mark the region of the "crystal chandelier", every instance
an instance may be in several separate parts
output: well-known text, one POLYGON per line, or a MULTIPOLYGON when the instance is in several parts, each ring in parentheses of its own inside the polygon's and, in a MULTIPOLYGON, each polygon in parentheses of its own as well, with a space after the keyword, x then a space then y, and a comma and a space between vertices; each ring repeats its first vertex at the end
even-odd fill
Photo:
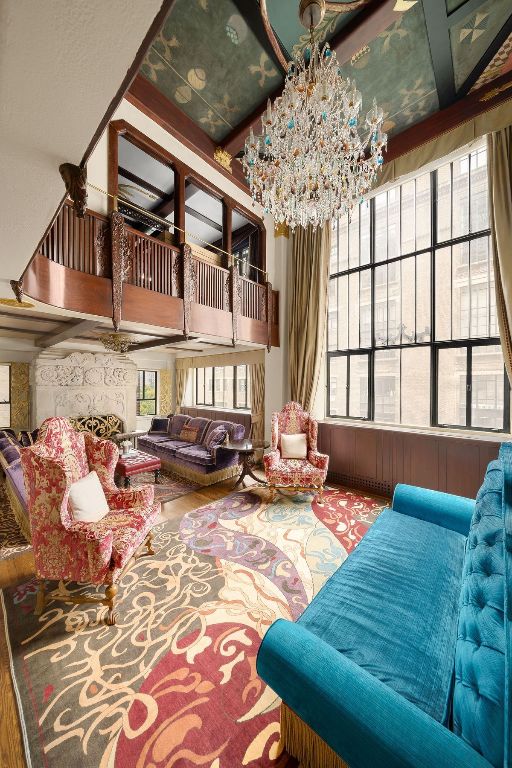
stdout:
POLYGON ((127 353, 132 342, 131 337, 126 334, 118 332, 104 333, 99 338, 99 340, 107 351, 124 354, 127 353))
POLYGON ((253 197, 274 219, 277 224, 286 223, 293 229, 297 226, 317 226, 351 212, 355 206, 360 204, 368 193, 383 162, 383 152, 388 138, 382 131, 383 111, 375 103, 362 122, 360 115, 362 98, 354 82, 343 77, 335 53, 326 42, 322 48, 314 39, 314 27, 320 22, 310 7, 318 8, 319 2, 301 2, 301 22, 309 24, 311 35, 310 46, 297 54, 289 66, 282 95, 271 105, 270 99, 262 119, 262 135, 255 136, 252 129, 246 141, 242 163, 253 197))

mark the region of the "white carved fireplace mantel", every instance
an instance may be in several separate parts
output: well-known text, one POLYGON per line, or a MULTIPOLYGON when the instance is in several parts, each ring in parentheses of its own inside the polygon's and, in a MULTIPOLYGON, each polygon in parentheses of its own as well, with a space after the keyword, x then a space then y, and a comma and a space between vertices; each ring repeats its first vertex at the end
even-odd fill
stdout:
POLYGON ((76 417, 81 416, 115 414, 123 420, 127 431, 135 429, 136 413, 137 365, 128 356, 114 353, 64 352, 45 350, 31 364, 31 377, 33 428, 38 427, 44 419, 53 416, 76 417))

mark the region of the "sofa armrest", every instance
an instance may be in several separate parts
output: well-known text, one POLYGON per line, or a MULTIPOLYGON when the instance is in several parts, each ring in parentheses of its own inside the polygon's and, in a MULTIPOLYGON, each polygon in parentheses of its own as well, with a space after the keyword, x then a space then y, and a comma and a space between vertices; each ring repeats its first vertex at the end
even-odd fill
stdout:
POLYGON ((272 625, 262 642, 257 660, 257 672, 295 713, 305 721, 347 763, 358 768, 374 768, 379 765, 388 768, 490 768, 491 764, 452 732, 306 629, 297 624, 281 619, 272 625))
POLYGON ((393 498, 392 507, 394 511, 424 520, 468 536, 475 504, 475 500, 455 495, 426 489, 414 486, 400 484, 396 486, 393 498))
POLYGON ((264 455, 263 458, 264 467, 266 471, 276 468, 279 463, 280 459, 280 450, 275 449, 264 455))
POLYGON ((148 509, 154 504, 154 485, 146 484, 135 488, 123 489, 117 489, 114 491, 106 491, 106 495, 108 506, 111 511, 120 510, 131 510, 135 512, 148 509))

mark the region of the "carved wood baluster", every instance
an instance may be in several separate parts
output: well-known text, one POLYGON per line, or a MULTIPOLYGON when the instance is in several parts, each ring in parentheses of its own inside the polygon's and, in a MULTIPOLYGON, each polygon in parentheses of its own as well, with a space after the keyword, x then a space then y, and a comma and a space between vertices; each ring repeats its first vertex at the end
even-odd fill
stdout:
POLYGON ((126 275, 126 271, 130 264, 130 257, 128 239, 125 227, 124 217, 117 211, 112 211, 110 215, 111 249, 112 273, 112 319, 115 332, 119 331, 121 321, 123 286, 123 281, 126 275))
POLYGON ((272 286, 271 282, 267 280, 265 284, 266 286, 266 308, 267 330, 267 351, 270 352, 271 348, 272 329, 273 313, 273 299, 272 286))
POLYGON ((230 268, 231 300, 230 302, 232 315, 232 343, 235 348, 238 341, 239 335, 239 320, 241 309, 241 286, 239 273, 236 263, 233 263, 230 268))
POLYGON ((184 335, 187 340, 189 338, 191 314, 191 303, 195 300, 196 282, 197 276, 193 261, 192 252, 189 245, 185 243, 182 247, 182 263, 183 267, 182 282, 184 310, 184 335))

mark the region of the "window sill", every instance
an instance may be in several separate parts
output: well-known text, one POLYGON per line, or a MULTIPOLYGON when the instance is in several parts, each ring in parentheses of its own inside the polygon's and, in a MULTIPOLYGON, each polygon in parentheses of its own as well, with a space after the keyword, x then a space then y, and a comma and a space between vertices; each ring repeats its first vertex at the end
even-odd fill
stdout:
POLYGON ((355 419, 333 418, 326 418, 319 421, 326 424, 353 428, 397 432, 407 434, 414 434, 437 437, 442 437, 500 443, 510 441, 511 437, 510 433, 467 430, 445 429, 433 427, 419 427, 399 425, 392 425, 383 423, 360 421, 355 419))
POLYGON ((234 408, 230 409, 215 406, 207 405, 185 405, 182 407, 190 408, 194 408, 200 410, 213 411, 220 412, 230 414, 251 414, 251 409, 234 408))

